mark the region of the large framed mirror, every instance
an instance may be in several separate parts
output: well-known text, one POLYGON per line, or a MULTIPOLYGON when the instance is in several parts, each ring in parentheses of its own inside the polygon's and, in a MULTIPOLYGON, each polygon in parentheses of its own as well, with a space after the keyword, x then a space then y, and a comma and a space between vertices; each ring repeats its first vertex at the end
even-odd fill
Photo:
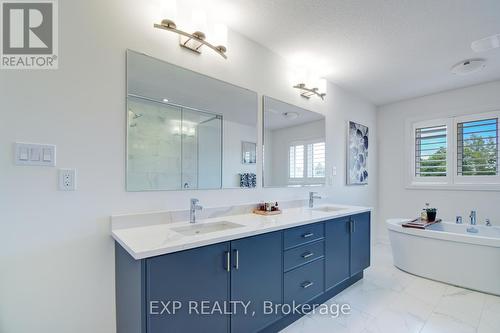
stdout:
POLYGON ((311 111, 265 96, 263 100, 263 181, 264 187, 289 187, 320 186, 325 184, 326 143, 325 138, 325 118, 322 114, 311 111))
MULTIPOLYGON (((256 186, 256 164, 242 161, 242 142, 257 142, 257 126, 258 98, 255 92, 191 71, 135 51, 127 50, 127 144, 126 185, 128 191, 178 190, 234 188, 242 187, 251 188, 256 186)), ((256 156, 250 155, 252 163, 256 156)))

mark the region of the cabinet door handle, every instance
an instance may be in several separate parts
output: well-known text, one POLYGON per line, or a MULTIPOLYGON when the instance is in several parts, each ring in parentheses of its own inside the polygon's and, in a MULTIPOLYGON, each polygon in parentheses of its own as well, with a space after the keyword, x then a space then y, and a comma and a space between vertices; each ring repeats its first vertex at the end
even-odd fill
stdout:
POLYGON ((304 259, 306 259, 313 256, 315 254, 312 252, 306 252, 301 255, 304 259))
POLYGON ((306 233, 301 236, 304 238, 308 238, 313 236, 314 234, 310 232, 306 233))
POLYGON ((302 283, 301 286, 302 288, 306 289, 312 286, 314 283, 310 281, 306 281, 302 283))
POLYGON ((233 253, 235 256, 235 262, 234 267, 237 271, 239 268, 239 252, 238 250, 234 250, 233 253))
POLYGON ((353 228, 353 233, 356 232, 356 221, 354 220, 352 220, 353 228))
POLYGON ((351 220, 349 220, 349 229, 350 233, 353 233, 353 221, 351 220))
POLYGON ((230 260, 231 262, 230 253, 229 251, 225 251, 225 257, 226 261, 225 266, 225 270, 228 272, 230 272, 231 267, 230 260))

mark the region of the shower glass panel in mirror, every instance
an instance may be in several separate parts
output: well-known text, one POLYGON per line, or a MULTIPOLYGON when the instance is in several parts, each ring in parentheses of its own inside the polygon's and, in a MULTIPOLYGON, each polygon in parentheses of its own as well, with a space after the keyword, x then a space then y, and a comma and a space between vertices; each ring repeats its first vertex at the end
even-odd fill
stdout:
POLYGON ((242 187, 249 188, 256 186, 256 172, 255 155, 251 152, 243 152, 243 146, 248 147, 247 143, 257 143, 257 122, 258 100, 255 92, 185 69, 134 51, 127 50, 127 191, 213 189, 242 187), (250 162, 242 159, 242 153, 250 157, 250 162))
POLYGON ((325 184, 325 168, 326 156, 325 133, 325 118, 322 114, 310 111, 269 97, 264 95, 263 100, 264 109, 263 126, 263 140, 264 144, 263 153, 263 179, 265 187, 286 187, 319 186, 325 184))

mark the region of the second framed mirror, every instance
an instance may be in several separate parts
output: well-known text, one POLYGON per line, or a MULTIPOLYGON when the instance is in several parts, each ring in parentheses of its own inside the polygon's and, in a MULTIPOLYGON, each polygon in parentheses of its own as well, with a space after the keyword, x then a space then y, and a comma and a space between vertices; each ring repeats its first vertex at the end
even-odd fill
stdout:
POLYGON ((325 118, 322 114, 304 109, 269 97, 264 95, 263 100, 263 181, 264 187, 287 187, 320 186, 325 184, 326 143, 325 138, 325 118))

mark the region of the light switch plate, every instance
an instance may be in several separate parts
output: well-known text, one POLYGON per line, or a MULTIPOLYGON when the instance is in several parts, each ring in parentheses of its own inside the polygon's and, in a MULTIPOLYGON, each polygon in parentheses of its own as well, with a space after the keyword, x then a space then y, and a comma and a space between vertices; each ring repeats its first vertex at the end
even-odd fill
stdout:
POLYGON ((15 151, 14 161, 16 165, 34 166, 56 166, 56 146, 48 144, 39 144, 16 142, 14 151, 15 151))
POLYGON ((59 169, 58 180, 58 187, 60 191, 75 191, 76 189, 76 170, 74 169, 59 169))

